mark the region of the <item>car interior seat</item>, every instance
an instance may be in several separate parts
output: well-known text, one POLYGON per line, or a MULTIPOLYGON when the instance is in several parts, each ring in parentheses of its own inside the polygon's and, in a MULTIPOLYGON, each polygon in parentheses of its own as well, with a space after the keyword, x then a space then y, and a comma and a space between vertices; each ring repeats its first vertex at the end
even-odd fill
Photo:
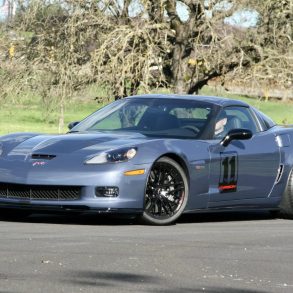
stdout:
POLYGON ((152 108, 152 110, 145 114, 142 118, 138 125, 139 128, 151 131, 156 131, 170 129, 179 128, 180 124, 176 116, 173 115, 163 111, 157 110, 153 110, 152 108))

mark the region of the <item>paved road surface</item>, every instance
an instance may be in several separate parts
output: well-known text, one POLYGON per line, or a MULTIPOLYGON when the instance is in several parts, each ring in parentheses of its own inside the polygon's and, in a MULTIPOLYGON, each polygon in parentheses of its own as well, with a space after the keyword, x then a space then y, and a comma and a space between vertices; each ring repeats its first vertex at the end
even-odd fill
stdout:
POLYGON ((141 226, 128 221, 91 217, 72 217, 35 215, 22 222, 10 221, 0 221, 0 293, 39 292, 155 292, 188 293, 192 292, 237 293, 293 292, 293 221, 273 219, 266 214, 254 214, 197 215, 183 217, 176 225, 164 227, 141 226))

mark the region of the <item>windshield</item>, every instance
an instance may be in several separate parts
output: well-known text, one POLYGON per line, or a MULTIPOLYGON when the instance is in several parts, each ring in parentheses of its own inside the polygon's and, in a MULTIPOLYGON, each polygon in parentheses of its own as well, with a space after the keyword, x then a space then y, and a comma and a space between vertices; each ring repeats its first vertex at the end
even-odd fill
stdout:
POLYGON ((143 98, 130 98, 114 102, 92 114, 72 129, 72 132, 111 131, 131 131, 140 133, 147 136, 190 138, 200 138, 214 112, 212 104, 200 101, 177 99, 143 98))

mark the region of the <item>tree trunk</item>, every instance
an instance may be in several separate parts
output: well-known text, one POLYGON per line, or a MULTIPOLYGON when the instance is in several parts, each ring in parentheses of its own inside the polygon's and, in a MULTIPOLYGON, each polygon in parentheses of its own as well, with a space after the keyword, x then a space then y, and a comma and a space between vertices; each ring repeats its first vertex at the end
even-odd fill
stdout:
POLYGON ((187 75, 188 64, 185 52, 186 47, 183 42, 179 39, 175 45, 174 48, 172 61, 173 85, 173 86, 175 93, 180 94, 186 94, 188 90, 188 85, 186 81, 187 75))

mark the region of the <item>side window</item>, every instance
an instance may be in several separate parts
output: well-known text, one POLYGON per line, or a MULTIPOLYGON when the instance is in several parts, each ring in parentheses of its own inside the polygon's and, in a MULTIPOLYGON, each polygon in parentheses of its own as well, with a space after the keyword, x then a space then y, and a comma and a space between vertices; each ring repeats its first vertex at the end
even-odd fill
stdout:
POLYGON ((248 108, 244 107, 238 107, 234 106, 232 107, 227 107, 222 109, 217 118, 216 121, 214 133, 214 138, 223 138, 230 130, 240 128, 248 129, 255 133, 259 131, 254 117, 248 108))

